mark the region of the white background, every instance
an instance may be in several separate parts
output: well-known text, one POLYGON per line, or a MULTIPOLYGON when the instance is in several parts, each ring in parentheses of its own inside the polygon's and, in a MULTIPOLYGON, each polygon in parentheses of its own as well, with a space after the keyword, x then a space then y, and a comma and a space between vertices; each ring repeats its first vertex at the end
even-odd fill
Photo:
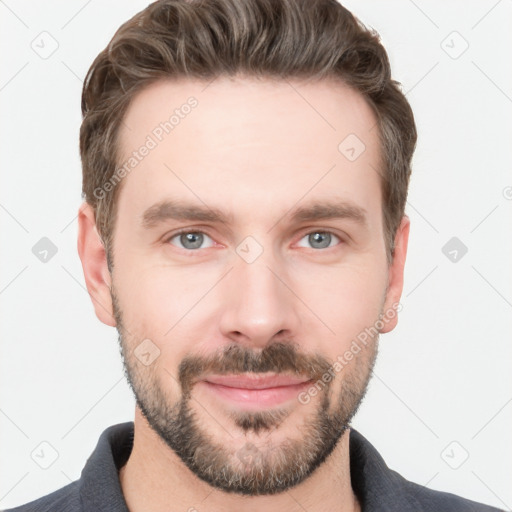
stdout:
MULTIPOLYGON (((511 342, 512 168, 512 0, 407 1, 351 0, 344 4, 366 24, 379 31, 390 56, 395 78, 401 82, 415 113, 419 134, 407 209, 412 223, 400 322, 396 330, 381 337, 380 354, 368 395, 353 424, 381 453, 389 466, 414 482, 510 510, 512 503, 512 346, 511 342), (468 247, 468 252, 454 264, 441 249, 454 235, 468 247), (457 469, 450 468, 442 455, 455 466, 468 452, 469 458, 457 469)), ((0 360, 0 508, 12 507, 48 493, 78 478, 102 431, 111 424, 133 420, 134 400, 124 379, 115 330, 98 322, 86 290, 76 246, 77 228, 76 214, 81 201, 81 171, 78 149, 82 81, 96 54, 103 49, 119 25, 147 5, 141 0, 110 2, 95 0, 29 2, 2 0, 0 6, 1 187, 0 192, 1 253, 0 258, 1 355, 0 360), (39 468, 30 455, 45 440, 60 454, 48 469, 39 468), (30 46, 46 30, 60 45, 51 56, 43 60, 30 46), (48 237, 59 250, 47 264, 38 261, 31 249, 42 237, 48 237)))

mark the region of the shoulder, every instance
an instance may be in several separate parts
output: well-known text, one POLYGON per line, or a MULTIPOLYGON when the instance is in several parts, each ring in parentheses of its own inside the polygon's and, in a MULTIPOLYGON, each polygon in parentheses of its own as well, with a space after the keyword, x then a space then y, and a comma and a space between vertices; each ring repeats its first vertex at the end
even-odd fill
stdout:
POLYGON ((437 491, 407 480, 397 474, 402 481, 404 494, 408 497, 408 501, 419 504, 423 512, 441 512, 445 511, 454 512, 503 512, 503 510, 481 503, 470 500, 448 492, 437 491))
POLYGON ((0 512, 78 512, 82 510, 81 502, 79 492, 79 482, 75 481, 47 495, 17 507, 3 510, 0 512))
POLYGON ((451 493, 434 490, 406 479, 396 471, 389 468, 382 457, 375 448, 363 435, 351 427, 350 436, 350 461, 351 483, 361 503, 363 512, 395 512, 399 511, 416 512, 503 512, 503 510, 470 500, 451 493))

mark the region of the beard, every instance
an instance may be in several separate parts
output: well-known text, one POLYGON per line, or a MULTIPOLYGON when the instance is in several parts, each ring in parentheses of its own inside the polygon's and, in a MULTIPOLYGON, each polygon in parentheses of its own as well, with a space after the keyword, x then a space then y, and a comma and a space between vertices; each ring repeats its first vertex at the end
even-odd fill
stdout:
MULTIPOLYGON (((127 339, 119 303, 112 286, 111 294, 125 376, 134 394, 136 403, 149 425, 196 476, 213 487, 225 492, 251 496, 272 495, 283 492, 301 483, 319 467, 335 449, 339 441, 346 432, 366 393, 377 355, 378 335, 370 342, 341 370, 340 374, 326 382, 322 379, 334 365, 321 355, 308 355, 298 352, 295 343, 279 342, 269 344, 259 351, 253 351, 239 344, 229 344, 209 357, 187 356, 179 363, 177 380, 181 389, 181 398, 173 402, 162 385, 157 364, 143 366, 132 352, 139 342, 135 339, 127 339), (288 438, 278 443, 272 442, 272 429, 278 429, 290 413, 288 408, 275 408, 258 411, 231 411, 228 418, 246 435, 267 432, 266 441, 257 445, 247 439, 241 448, 234 448, 232 443, 217 442, 198 417, 197 409, 208 412, 202 403, 196 410, 191 405, 197 402, 192 395, 193 383, 210 374, 251 374, 269 372, 294 374, 322 385, 317 402, 309 404, 316 410, 306 416, 298 429, 300 438, 288 438), (334 400, 334 386, 339 387, 338 398, 334 400)), ((160 373, 166 372, 170 378, 174 378, 166 368, 160 368, 160 373)))

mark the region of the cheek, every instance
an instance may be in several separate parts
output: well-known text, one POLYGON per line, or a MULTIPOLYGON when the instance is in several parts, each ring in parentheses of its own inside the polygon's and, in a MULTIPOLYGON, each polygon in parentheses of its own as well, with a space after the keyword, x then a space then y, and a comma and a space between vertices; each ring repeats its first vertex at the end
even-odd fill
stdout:
POLYGON ((188 309, 207 291, 207 275, 191 268, 167 265, 149 265, 144 262, 144 258, 137 258, 126 255, 116 268, 115 277, 115 286, 119 296, 124 316, 134 326, 151 326, 151 330, 162 336, 182 317, 186 314, 188 309))
POLYGON ((164 378, 163 366, 177 379, 176 367, 183 357, 193 352, 201 352, 205 340, 211 339, 215 328, 215 318, 212 314, 212 303, 206 292, 215 284, 219 277, 213 270, 200 272, 192 267, 145 266, 140 262, 125 263, 124 269, 119 265, 115 286, 123 316, 123 321, 127 331, 124 335, 131 347, 135 348, 143 340, 148 339, 155 343, 160 352, 157 364, 164 378), (139 269, 134 273, 133 268, 139 269))
POLYGON ((342 348, 368 327, 374 324, 381 312, 386 284, 386 276, 385 267, 379 269, 378 265, 350 266, 346 265, 335 268, 325 269, 309 269, 307 283, 301 277, 300 282, 300 295, 309 307, 334 333, 329 333, 336 339, 336 347, 342 348))

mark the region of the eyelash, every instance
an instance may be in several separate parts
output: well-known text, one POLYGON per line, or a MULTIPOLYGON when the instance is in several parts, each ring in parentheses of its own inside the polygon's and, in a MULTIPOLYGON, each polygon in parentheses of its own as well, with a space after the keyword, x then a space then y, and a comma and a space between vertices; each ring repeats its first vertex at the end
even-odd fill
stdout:
MULTIPOLYGON (((329 249, 333 249, 338 246, 342 244, 344 241, 342 237, 334 232, 329 230, 315 229, 310 231, 303 233, 299 241, 305 237, 309 235, 314 233, 329 234, 337 238, 340 242, 331 247, 327 247, 322 249, 311 249, 317 252, 324 252, 329 249)), ((173 239, 183 234, 188 234, 192 233, 197 234, 203 234, 209 236, 213 241, 213 237, 206 232, 199 229, 195 230, 189 228, 185 228, 175 232, 169 236, 165 238, 164 243, 167 244, 173 239)), ((174 246, 178 249, 184 251, 190 255, 200 251, 202 249, 187 249, 174 246)))

